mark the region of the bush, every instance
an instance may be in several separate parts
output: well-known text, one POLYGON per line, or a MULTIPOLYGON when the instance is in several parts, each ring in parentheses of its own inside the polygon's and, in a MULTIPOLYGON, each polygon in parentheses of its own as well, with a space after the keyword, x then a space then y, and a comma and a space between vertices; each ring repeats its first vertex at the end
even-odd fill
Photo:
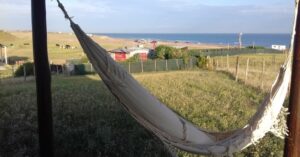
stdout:
POLYGON ((18 67, 18 68, 15 72, 15 76, 17 77, 24 76, 24 67, 25 65, 26 72, 26 76, 34 75, 34 63, 30 62, 28 62, 18 67))
POLYGON ((207 69, 207 66, 208 60, 206 56, 199 56, 197 61, 197 65, 198 67, 203 69, 207 69))
POLYGON ((89 61, 87 57, 85 56, 80 59, 81 63, 89 63, 89 61))
POLYGON ((182 58, 183 54, 182 50, 181 49, 177 49, 169 46, 162 45, 158 46, 155 50, 156 54, 156 58, 159 59, 177 59, 182 58))
POLYGON ((261 46, 247 46, 246 49, 265 49, 265 47, 261 46))

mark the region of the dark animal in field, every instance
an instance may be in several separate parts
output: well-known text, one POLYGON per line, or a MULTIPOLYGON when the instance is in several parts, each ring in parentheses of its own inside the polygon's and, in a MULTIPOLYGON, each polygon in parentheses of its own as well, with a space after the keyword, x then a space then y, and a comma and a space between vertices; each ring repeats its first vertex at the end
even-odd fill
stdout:
POLYGON ((70 49, 72 47, 69 45, 64 45, 63 48, 66 49, 70 49))
POLYGON ((60 47, 60 44, 56 44, 56 47, 60 47))

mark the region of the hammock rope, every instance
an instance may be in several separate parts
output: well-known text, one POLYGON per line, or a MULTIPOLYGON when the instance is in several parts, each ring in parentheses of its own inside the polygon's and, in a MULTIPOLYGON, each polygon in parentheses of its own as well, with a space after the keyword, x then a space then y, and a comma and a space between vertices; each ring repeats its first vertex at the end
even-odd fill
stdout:
MULTIPOLYGON (((107 51, 95 42, 81 29, 79 25, 75 24, 60 1, 57 0, 59 7, 70 22, 70 24, 86 55, 96 71, 111 92, 120 102, 127 112, 143 126, 157 136, 165 144, 188 152, 206 155, 217 156, 230 156, 234 153, 242 150, 253 144, 255 144, 269 132, 274 131, 278 122, 277 118, 281 111, 285 98, 288 93, 291 76, 291 67, 293 52, 293 48, 295 32, 295 26, 294 26, 289 54, 285 63, 281 66, 280 71, 268 94, 261 104, 254 116, 250 119, 248 124, 243 128, 235 130, 231 132, 221 133, 210 132, 199 128, 178 115, 168 108, 137 82, 132 76, 110 57, 107 51)), ((296 9, 295 19, 298 14, 296 9)), ((284 135, 287 133, 283 131, 284 135)))

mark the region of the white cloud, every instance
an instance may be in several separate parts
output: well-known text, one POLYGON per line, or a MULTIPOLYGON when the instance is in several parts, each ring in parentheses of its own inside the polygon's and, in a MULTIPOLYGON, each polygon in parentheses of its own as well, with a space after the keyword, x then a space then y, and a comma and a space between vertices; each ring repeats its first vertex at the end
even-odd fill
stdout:
POLYGON ((294 13, 294 9, 290 7, 279 5, 271 5, 269 6, 259 6, 249 7, 245 7, 239 12, 244 13, 249 13, 254 14, 252 13, 258 14, 256 13, 260 14, 264 13, 279 14, 292 14, 294 13))

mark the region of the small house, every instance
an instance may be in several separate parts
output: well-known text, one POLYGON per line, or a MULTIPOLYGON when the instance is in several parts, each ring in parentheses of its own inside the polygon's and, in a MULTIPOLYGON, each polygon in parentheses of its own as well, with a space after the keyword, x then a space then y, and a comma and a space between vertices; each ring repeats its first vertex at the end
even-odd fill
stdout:
POLYGON ((287 49, 286 45, 272 45, 272 49, 283 51, 287 49))
POLYGON ((130 58, 137 54, 139 54, 140 59, 144 61, 146 61, 148 58, 148 54, 150 53, 150 49, 146 48, 143 47, 143 45, 139 45, 136 47, 128 48, 126 47, 121 49, 117 49, 109 51, 111 53, 111 57, 116 61, 125 61, 130 58))

